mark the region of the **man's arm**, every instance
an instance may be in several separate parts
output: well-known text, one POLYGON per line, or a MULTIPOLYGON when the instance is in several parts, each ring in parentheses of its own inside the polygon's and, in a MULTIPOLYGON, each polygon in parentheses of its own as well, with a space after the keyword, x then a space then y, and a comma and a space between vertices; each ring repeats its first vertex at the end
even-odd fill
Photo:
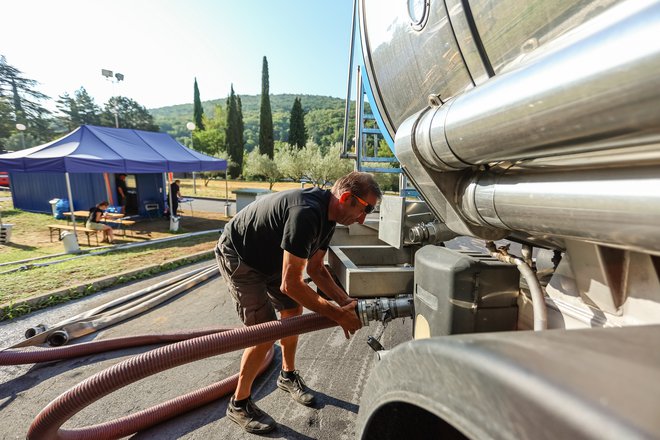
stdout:
POLYGON ((345 292, 335 281, 325 266, 324 259, 326 252, 325 250, 319 250, 308 260, 307 272, 313 281, 321 291, 327 295, 335 301, 341 306, 349 304, 355 300, 349 297, 345 292))
POLYGON ((339 324, 344 330, 346 337, 357 330, 361 327, 361 323, 357 316, 354 303, 350 303, 342 307, 337 306, 322 298, 307 285, 303 279, 303 272, 308 261, 298 257, 284 250, 281 291, 292 298, 299 304, 311 310, 321 314, 331 319, 339 324))

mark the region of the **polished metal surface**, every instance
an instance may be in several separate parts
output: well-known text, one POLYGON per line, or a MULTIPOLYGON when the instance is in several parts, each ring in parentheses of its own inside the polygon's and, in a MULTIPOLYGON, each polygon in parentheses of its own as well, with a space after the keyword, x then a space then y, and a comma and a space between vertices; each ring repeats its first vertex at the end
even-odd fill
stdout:
POLYGON ((418 247, 406 247, 399 249, 388 246, 331 246, 328 253, 328 264, 348 294, 352 297, 360 298, 364 297, 393 296, 404 294, 412 294, 414 273, 414 255, 418 247))
POLYGON ((518 160, 599 150, 638 144, 641 137, 647 142, 660 140, 660 77, 660 40, 656 37, 660 25, 660 4, 653 2, 637 9, 628 2, 601 15, 561 41, 561 46, 522 68, 497 77, 480 87, 457 98, 444 122, 447 141, 454 153, 466 163, 485 164, 502 160, 518 160))
POLYGON ((489 74, 482 60, 474 37, 472 34, 464 6, 462 0, 446 0, 445 2, 451 24, 457 39, 464 62, 468 69, 469 73, 474 85, 480 85, 489 79, 489 74))
POLYGON ((397 133, 395 141, 396 154, 408 179, 420 193, 437 219, 445 223, 449 229, 460 235, 473 236, 491 240, 497 240, 505 237, 508 232, 504 229, 494 228, 484 222, 475 221, 471 222, 467 221, 457 205, 456 196, 461 190, 460 185, 462 180, 471 178, 468 171, 440 172, 431 168, 425 160, 415 139, 417 120, 409 117, 404 123, 397 133))
POLYGON ((602 12, 616 2, 616 0, 501 0, 497 1, 487 0, 470 0, 471 9, 484 46, 496 74, 514 67, 522 61, 526 55, 552 41, 559 35, 567 33, 602 12))
POLYGON ((472 221, 481 218, 485 224, 504 227, 514 231, 522 231, 535 236, 550 236, 584 240, 626 249, 660 254, 660 167, 639 167, 632 169, 583 170, 576 171, 524 173, 512 172, 499 176, 487 174, 471 182, 463 193, 463 198, 468 197, 474 200, 460 204, 463 211, 477 208, 476 212, 464 213, 472 221))
POLYGON ((379 225, 378 235, 380 240, 398 249, 399 249, 408 243, 409 232, 416 224, 433 221, 435 217, 425 202, 421 201, 407 201, 405 197, 399 196, 384 195, 380 202, 379 225))
POLYGON ((420 31, 415 29, 408 8, 408 2, 399 0, 360 0, 360 9, 362 50, 365 58, 366 70, 376 98, 376 104, 392 138, 399 126, 407 117, 425 107, 428 94, 438 94, 444 100, 456 95, 471 87, 473 83, 464 64, 442 1, 429 1, 428 18, 420 31))
POLYGON ((550 157, 555 161, 562 156, 570 156, 574 166, 593 166, 591 160, 600 154, 600 162, 608 161, 602 150, 616 150, 619 163, 636 161, 640 156, 660 160, 660 76, 660 41, 655 33, 660 27, 660 6, 657 2, 645 7, 616 8, 600 16, 562 42, 562 46, 518 70, 493 78, 485 84, 451 100, 438 109, 412 116, 419 119, 415 125, 415 141, 424 160, 435 170, 449 170, 504 161, 518 161, 550 157), (618 13, 616 22, 610 18, 613 13, 618 13))

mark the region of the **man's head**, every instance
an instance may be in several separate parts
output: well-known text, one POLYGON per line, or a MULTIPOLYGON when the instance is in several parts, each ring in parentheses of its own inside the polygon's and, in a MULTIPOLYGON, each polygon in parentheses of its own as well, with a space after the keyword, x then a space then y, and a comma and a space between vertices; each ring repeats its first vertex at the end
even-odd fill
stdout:
POLYGON ((332 220, 344 225, 349 225, 356 222, 363 223, 367 214, 372 212, 374 208, 382 196, 382 193, 372 174, 354 171, 336 181, 331 190, 338 202, 332 207, 330 215, 332 220))
POLYGON ((126 178, 126 174, 119 174, 118 177, 121 180, 125 180, 126 178))
POLYGON ((109 203, 106 201, 102 201, 96 206, 100 209, 105 210, 109 207, 109 203))

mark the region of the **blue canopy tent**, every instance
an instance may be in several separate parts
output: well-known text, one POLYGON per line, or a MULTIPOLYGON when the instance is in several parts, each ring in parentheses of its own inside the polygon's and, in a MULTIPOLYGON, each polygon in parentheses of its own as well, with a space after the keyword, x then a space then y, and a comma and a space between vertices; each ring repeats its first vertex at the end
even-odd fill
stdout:
POLYGON ((123 173, 127 174, 211 171, 225 171, 227 166, 226 161, 197 152, 182 145, 167 134, 130 129, 123 129, 83 125, 65 136, 49 143, 19 151, 0 155, 0 169, 14 173, 46 172, 65 173, 67 189, 71 213, 74 209, 69 173, 123 173))

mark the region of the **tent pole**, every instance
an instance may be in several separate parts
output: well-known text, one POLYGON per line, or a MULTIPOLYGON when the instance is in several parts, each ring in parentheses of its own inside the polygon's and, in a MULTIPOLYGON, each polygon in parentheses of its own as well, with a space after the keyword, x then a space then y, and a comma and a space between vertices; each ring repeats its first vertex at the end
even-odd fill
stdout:
POLYGON ((77 243, 77 234, 75 214, 75 209, 73 201, 70 180, 69 172, 65 172, 65 177, 69 202, 70 211, 71 215, 72 222, 74 235, 77 243))
POLYGON ((176 217, 176 213, 173 213, 172 210, 173 205, 172 204, 172 195, 171 188, 172 178, 172 174, 168 172, 167 177, 168 183, 167 187, 168 195, 168 199, 169 203, 168 208, 170 215, 170 220, 173 216, 176 217))
POLYGON ((114 199, 110 183, 109 174, 107 173, 103 173, 104 181, 106 189, 106 200, 109 201, 110 205, 114 207, 114 199))
POLYGON ((162 177, 163 193, 162 200, 164 203, 164 209, 166 204, 167 206, 168 194, 167 181, 166 172, 162 172, 162 177))
POLYGON ((225 200, 224 213, 225 217, 229 217, 229 211, 230 203, 228 197, 228 168, 226 168, 225 171, 225 200))

